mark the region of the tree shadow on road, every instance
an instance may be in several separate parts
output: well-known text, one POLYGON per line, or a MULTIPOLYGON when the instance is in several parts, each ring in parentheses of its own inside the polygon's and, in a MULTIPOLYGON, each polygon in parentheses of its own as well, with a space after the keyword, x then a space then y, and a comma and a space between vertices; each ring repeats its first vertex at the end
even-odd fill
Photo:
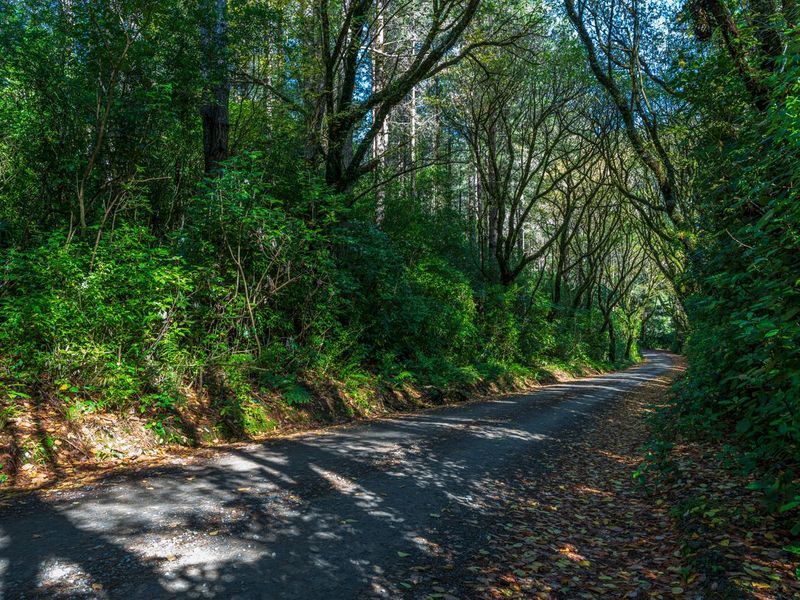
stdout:
MULTIPOLYGON (((0 588, 0 597, 60 597, 58 584, 51 588, 39 584, 46 584, 46 567, 58 561, 60 570, 74 571, 76 575, 88 578, 89 597, 102 597, 105 589, 113 587, 121 568, 135 572, 137 577, 137 597, 159 597, 164 591, 152 566, 119 544, 110 541, 103 536, 77 527, 55 507, 34 495, 25 499, 24 514, 36 515, 34 518, 16 517, 6 514, 0 523, 0 568, 4 581, 0 588), (91 589, 92 582, 99 589, 91 589)), ((76 596, 74 590, 65 590, 64 595, 70 597, 83 597, 82 593, 76 596)))
MULTIPOLYGON (((513 471, 518 456, 559 450, 559 439, 552 432, 586 425, 603 392, 594 401, 575 397, 597 389, 597 382, 575 382, 560 390, 562 404, 543 430, 537 419, 519 420, 520 412, 558 405, 558 397, 544 396, 541 404, 511 397, 500 403, 473 404, 468 412, 453 408, 372 423, 367 436, 362 428, 348 428, 320 436, 310 436, 229 450, 203 466, 161 468, 108 478, 99 490, 45 499, 33 495, 16 502, 0 516, 0 591, 9 597, 26 596, 59 597, 59 587, 43 587, 43 568, 54 561, 71 564, 84 585, 65 589, 62 596, 124 598, 259 598, 403 596, 398 577, 413 567, 439 567, 457 560, 448 549, 479 546, 487 507, 481 502, 497 478, 513 471)), ((547 466, 532 461, 531 472, 547 466)))

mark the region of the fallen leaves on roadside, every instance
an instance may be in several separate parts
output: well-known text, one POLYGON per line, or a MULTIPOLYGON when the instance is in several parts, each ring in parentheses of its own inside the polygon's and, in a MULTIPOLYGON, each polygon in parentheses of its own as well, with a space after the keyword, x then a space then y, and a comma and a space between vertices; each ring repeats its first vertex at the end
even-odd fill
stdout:
POLYGON ((772 519, 760 512, 753 497, 743 504, 745 482, 735 480, 712 459, 709 448, 701 452, 697 446, 677 446, 678 475, 670 484, 664 483, 653 493, 634 482, 632 475, 643 459, 643 446, 650 436, 645 415, 668 395, 669 378, 648 382, 598 414, 590 430, 576 431, 549 451, 546 476, 536 465, 521 468, 516 479, 494 482, 494 506, 490 507, 493 523, 485 524, 485 544, 468 557, 461 581, 450 586, 470 598, 697 598, 750 597, 759 599, 800 597, 792 552, 780 549, 789 542, 772 519), (689 508, 692 526, 688 528, 682 500, 700 495, 689 508))

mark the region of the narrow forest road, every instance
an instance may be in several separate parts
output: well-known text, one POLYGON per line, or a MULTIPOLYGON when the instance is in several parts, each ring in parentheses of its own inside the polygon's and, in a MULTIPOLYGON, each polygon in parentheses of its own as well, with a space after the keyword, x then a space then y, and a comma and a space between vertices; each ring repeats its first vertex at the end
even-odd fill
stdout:
POLYGON ((546 455, 558 452, 564 438, 590 432, 600 410, 613 410, 614 402, 645 383, 668 374, 675 368, 673 356, 648 352, 646 363, 626 371, 549 386, 535 393, 461 405, 223 451, 205 462, 110 477, 93 488, 8 499, 0 511, 0 598, 315 598, 420 597, 409 582, 409 572, 450 571, 456 587, 436 588, 445 597, 470 597, 458 591, 460 558, 483 547, 486 529, 502 517, 487 509, 499 482, 511 486, 520 468, 547 481, 546 455))

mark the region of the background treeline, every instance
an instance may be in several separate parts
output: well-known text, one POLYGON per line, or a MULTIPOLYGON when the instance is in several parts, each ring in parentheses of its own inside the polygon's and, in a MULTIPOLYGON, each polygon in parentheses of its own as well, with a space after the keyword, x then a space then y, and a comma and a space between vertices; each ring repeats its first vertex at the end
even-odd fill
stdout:
POLYGON ((150 416, 161 435, 180 430, 173 410, 190 394, 204 394, 235 430, 253 434, 270 424, 258 394, 277 391, 291 405, 309 400, 304 382, 328 380, 355 390, 366 380, 444 388, 533 372, 547 362, 612 364, 637 359, 639 345, 678 349, 686 339, 691 364, 680 422, 733 441, 787 511, 797 491, 800 312, 797 193, 798 75, 795 3, 764 0, 737 8, 720 0, 694 0, 684 5, 621 0, 510 1, 466 0, 57 1, 0 0, 0 346, 5 394, 55 398, 71 413, 136 406, 150 416))

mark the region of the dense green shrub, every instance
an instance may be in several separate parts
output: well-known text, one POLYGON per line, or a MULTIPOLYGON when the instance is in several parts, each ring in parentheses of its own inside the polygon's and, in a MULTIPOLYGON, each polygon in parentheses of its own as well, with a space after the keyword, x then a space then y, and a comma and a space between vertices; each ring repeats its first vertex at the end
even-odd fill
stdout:
POLYGON ((481 357, 483 361, 494 360, 503 363, 510 363, 515 361, 519 355, 520 324, 515 309, 518 291, 516 288, 508 288, 498 285, 491 285, 483 289, 480 298, 481 309, 479 325, 482 343, 481 352, 481 357))
POLYGON ((415 316, 416 322, 411 343, 414 347, 422 348, 424 353, 469 361, 474 354, 474 349, 476 330, 476 308, 472 291, 466 276, 440 259, 428 258, 412 266, 408 274, 415 305, 415 316))
POLYGON ((161 247, 145 228, 124 226, 98 236, 96 245, 70 238, 65 232, 55 232, 41 246, 20 251, 8 251, 3 260, 3 284, 0 296, 0 347, 4 356, 13 357, 25 371, 44 376, 60 385, 80 385, 97 392, 101 402, 120 407, 131 398, 146 391, 149 386, 159 390, 173 387, 188 358, 183 343, 189 327, 188 298, 191 288, 191 276, 180 260, 161 247))
POLYGON ((299 190, 301 195, 290 204, 272 194, 262 155, 250 154, 230 161, 224 173, 197 198, 189 212, 189 227, 176 236, 179 248, 203 275, 198 280, 195 292, 197 311, 194 344, 204 349, 207 364, 225 364, 230 356, 245 354, 253 356, 251 364, 281 371, 292 365, 297 368, 313 363, 325 342, 326 333, 337 328, 332 318, 337 300, 332 283, 333 264, 327 247, 328 239, 320 228, 330 216, 331 206, 316 206, 319 222, 306 220, 310 204, 315 201, 314 188, 299 190))
POLYGON ((800 179, 800 137, 797 118, 800 66, 787 64, 786 85, 777 86, 775 103, 764 120, 743 116, 736 136, 729 136, 722 149, 714 142, 705 149, 704 163, 715 167, 702 172, 704 188, 708 190, 702 200, 705 220, 688 276, 688 283, 695 291, 687 305, 693 327, 687 346, 690 372, 678 407, 684 426, 692 432, 714 435, 744 449, 743 467, 760 475, 758 485, 775 508, 796 511, 800 500, 800 318, 800 237, 797 226, 800 221, 800 206, 796 192, 800 179), (768 153, 752 153, 755 147, 775 149, 768 153))

